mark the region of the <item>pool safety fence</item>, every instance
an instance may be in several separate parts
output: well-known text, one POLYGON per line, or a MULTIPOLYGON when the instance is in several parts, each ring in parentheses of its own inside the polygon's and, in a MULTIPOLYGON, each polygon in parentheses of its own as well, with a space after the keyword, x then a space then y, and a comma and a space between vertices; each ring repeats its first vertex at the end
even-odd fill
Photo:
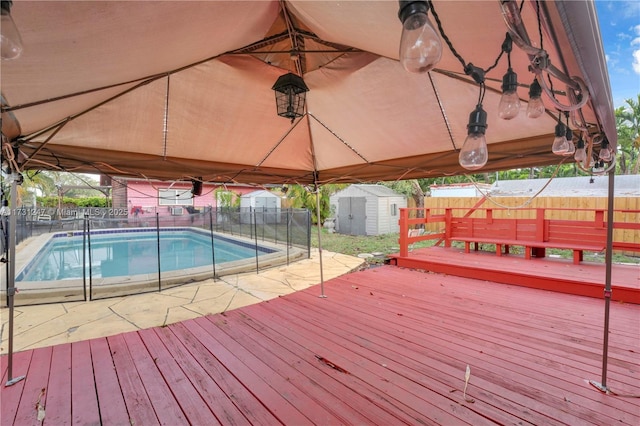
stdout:
MULTIPOLYGON (((176 286, 237 273, 255 272, 310 257, 311 227, 311 214, 305 209, 247 208, 205 208, 200 211, 167 212, 145 211, 119 218, 101 214, 90 215, 79 212, 71 217, 52 219, 31 217, 27 214, 18 216, 16 237, 22 248, 16 256, 16 271, 15 286, 18 290, 15 299, 15 306, 36 304, 94 300, 127 295, 161 291, 176 286), (197 234, 200 245, 210 245, 210 249, 192 252, 185 251, 180 241, 164 237, 163 231, 183 231, 197 234), (73 248, 58 248, 46 262, 37 257, 41 249, 55 241, 70 241, 75 241, 73 248), (251 254, 243 259, 230 260, 219 253, 225 243, 231 243, 251 254), (110 236, 130 240, 141 235, 147 241, 145 246, 121 243, 107 247, 99 236, 110 236), (144 262, 147 266, 141 273, 139 268, 144 262), (149 245, 151 239, 155 239, 155 244, 149 245)), ((7 304, 8 272, 2 275, 2 300, 7 304)), ((7 238, 3 238, 2 250, 6 257, 7 238)), ((3 230, 10 232, 5 220, 2 224, 3 230)))

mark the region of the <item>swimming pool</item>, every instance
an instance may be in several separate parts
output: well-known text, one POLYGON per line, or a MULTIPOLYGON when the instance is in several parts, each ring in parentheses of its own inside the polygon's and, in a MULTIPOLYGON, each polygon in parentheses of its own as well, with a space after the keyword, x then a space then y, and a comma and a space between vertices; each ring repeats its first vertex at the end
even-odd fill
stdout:
POLYGON ((92 231, 89 237, 79 231, 54 233, 42 237, 39 242, 33 242, 31 247, 21 251, 33 254, 18 270, 15 281, 20 292, 16 297, 20 300, 43 296, 60 296, 64 300, 77 299, 83 290, 86 295, 88 281, 92 297, 131 294, 194 281, 213 278, 214 262, 216 276, 245 272, 286 263, 304 257, 302 251, 243 237, 213 233, 213 252, 211 231, 190 227, 160 228, 159 234, 156 228, 109 229, 92 231))
POLYGON ((93 231, 90 238, 91 248, 89 253, 87 240, 83 239, 82 233, 55 233, 51 239, 16 277, 16 282, 27 281, 53 281, 82 278, 90 273, 93 278, 112 277, 145 274, 174 271, 205 266, 212 266, 214 257, 217 264, 240 260, 275 252, 273 248, 252 245, 247 242, 222 236, 215 236, 212 255, 211 235, 188 228, 171 228, 160 231, 159 238, 155 229, 143 230, 136 229, 131 232, 108 231, 93 231), (91 271, 84 267, 90 257, 92 266, 91 271), (161 256, 158 262, 158 252, 161 256))

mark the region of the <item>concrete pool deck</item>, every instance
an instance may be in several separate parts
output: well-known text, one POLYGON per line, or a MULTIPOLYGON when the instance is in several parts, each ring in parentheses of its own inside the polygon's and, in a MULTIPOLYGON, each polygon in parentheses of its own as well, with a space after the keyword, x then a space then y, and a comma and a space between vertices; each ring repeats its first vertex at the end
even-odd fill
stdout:
MULTIPOLYGON (((256 273, 246 273, 221 277, 215 281, 211 279, 165 290, 159 293, 150 293, 83 302, 69 302, 45 305, 15 307, 13 352, 72 342, 165 325, 210 314, 222 312, 261 302, 313 286, 320 283, 320 272, 318 250, 314 248, 311 252, 311 258, 256 273)), ((355 270, 363 265, 364 259, 322 250, 323 276, 325 281, 355 270)), ((0 354, 6 354, 8 350, 8 309, 3 307, 0 311, 2 327, 0 334, 0 354)))

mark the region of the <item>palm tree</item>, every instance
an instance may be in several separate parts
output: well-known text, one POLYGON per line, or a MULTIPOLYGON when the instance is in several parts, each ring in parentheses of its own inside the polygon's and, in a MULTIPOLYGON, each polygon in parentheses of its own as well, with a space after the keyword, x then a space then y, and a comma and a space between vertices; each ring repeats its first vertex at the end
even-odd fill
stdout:
POLYGON ((17 193, 18 197, 17 202, 17 206, 23 205, 23 201, 28 197, 37 194, 41 196, 49 196, 57 193, 55 182, 53 178, 45 173, 39 172, 28 171, 22 173, 23 178, 23 182, 17 189, 17 193))

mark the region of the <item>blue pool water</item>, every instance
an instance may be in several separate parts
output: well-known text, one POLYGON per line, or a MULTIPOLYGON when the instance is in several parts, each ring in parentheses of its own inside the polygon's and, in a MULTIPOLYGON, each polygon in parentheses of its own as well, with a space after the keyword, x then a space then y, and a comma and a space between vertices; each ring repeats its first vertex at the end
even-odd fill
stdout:
MULTIPOLYGON (((158 241, 155 229, 138 230, 112 230, 91 232, 91 274, 93 278, 137 275, 142 274, 158 274, 158 241)), ((85 273, 89 277, 89 251, 88 246, 83 259, 83 238, 81 233, 75 233, 71 236, 64 234, 56 234, 34 257, 17 277, 15 281, 52 281, 83 278, 83 260, 87 262, 85 273)), ((173 228, 168 230, 164 229, 160 231, 160 268, 162 272, 173 271, 212 265, 211 235, 188 228, 173 228)), ((215 235, 214 238, 215 264, 256 257, 256 245, 230 238, 215 235)), ((258 246, 258 254, 271 253, 273 249, 258 246)))

